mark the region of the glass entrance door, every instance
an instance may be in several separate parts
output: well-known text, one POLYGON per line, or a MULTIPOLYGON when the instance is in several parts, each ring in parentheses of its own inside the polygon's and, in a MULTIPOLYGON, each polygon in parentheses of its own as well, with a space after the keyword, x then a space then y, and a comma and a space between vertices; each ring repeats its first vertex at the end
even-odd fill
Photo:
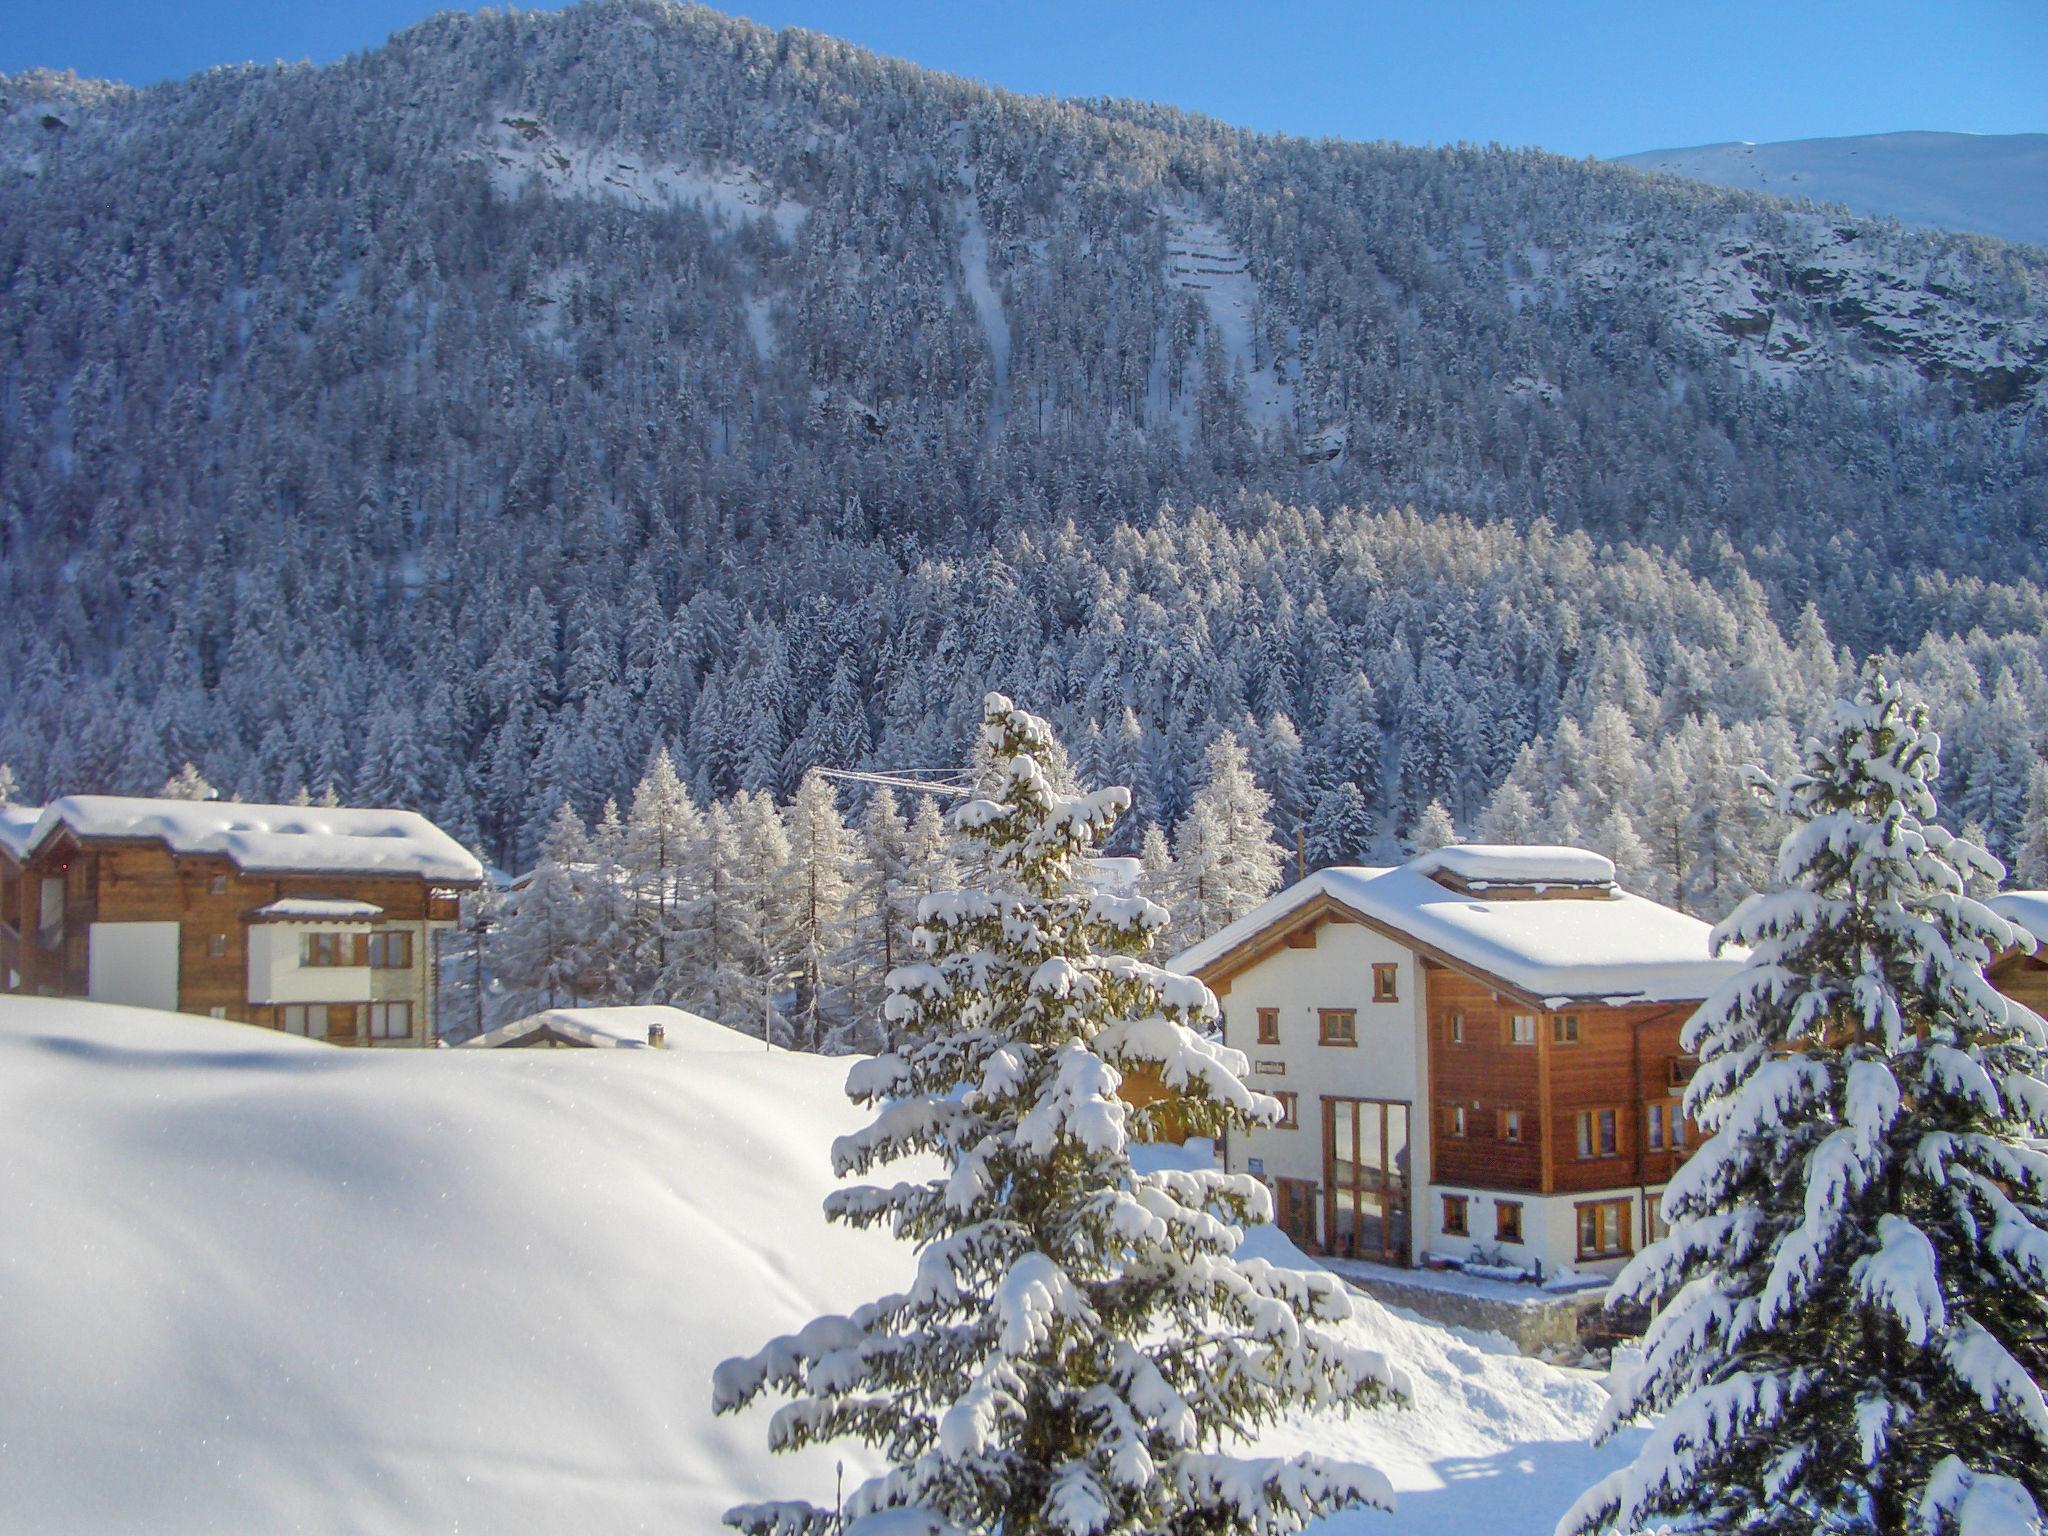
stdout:
POLYGON ((1325 1166, 1325 1226, 1327 1250, 1332 1254, 1406 1266, 1411 1253, 1409 1104, 1404 1101, 1328 1098, 1324 1100, 1325 1166))

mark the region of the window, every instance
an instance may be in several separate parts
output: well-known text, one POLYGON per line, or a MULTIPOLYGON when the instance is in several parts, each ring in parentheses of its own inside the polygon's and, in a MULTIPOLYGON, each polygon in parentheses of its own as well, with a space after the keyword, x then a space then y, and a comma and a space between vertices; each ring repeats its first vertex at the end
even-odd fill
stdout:
POLYGON ((1646 1106, 1646 1146, 1649 1151, 1681 1150, 1686 1146, 1685 1118, 1681 1101, 1675 1100, 1654 1101, 1646 1106))
POLYGON ((1461 1195, 1443 1195, 1442 1199, 1443 1209, 1442 1230, 1446 1236, 1469 1236, 1469 1198, 1461 1195))
POLYGON ((1504 1243, 1520 1244, 1523 1240, 1522 1209, 1521 1202, 1495 1201, 1496 1225, 1495 1240, 1504 1243))
POLYGON ((207 951, 209 957, 218 959, 226 956, 228 952, 228 936, 224 934, 214 934, 209 937, 207 951))
POLYGON ((370 1035, 372 1039, 408 1039, 412 1033, 411 1006, 409 1002, 372 1003, 369 1007, 370 1035))
POLYGON ((1373 999, 1375 1003, 1398 1002, 1397 982, 1398 968, 1396 963, 1374 963, 1373 968, 1373 999))
POLYGON ((362 966, 367 964, 367 936, 341 933, 312 933, 304 936, 302 943, 302 965, 308 967, 331 967, 362 966))
POLYGON ((47 951, 61 947, 64 938, 66 882, 62 877, 41 879, 38 911, 37 938, 39 946, 47 951))
POLYGON ((1694 1059, 1686 1057, 1674 1057, 1669 1062, 1668 1080, 1671 1087, 1683 1087, 1689 1082, 1699 1063, 1694 1059))
POLYGON ((373 933, 368 938, 368 963, 374 969, 410 969, 412 965, 412 934, 403 931, 373 933))
POLYGON ((1281 1107, 1281 1116, 1273 1128, 1279 1130, 1294 1130, 1299 1128, 1298 1111, 1298 1092, 1277 1092, 1274 1096, 1279 1102, 1281 1107))
POLYGON ((329 1006, 322 1004, 293 1004, 283 1007, 283 1027, 288 1033, 324 1040, 328 1036, 329 1006))
POLYGON ((209 892, 213 895, 226 895, 228 888, 228 880, 226 874, 214 874, 209 881, 209 892))
POLYGON ((1624 1199, 1588 1203, 1576 1206, 1578 1237, 1578 1258, 1583 1259, 1615 1256, 1628 1252, 1629 1224, 1629 1202, 1624 1199))
POLYGON ((1320 1043, 1328 1045, 1355 1046, 1357 1042, 1355 1009, 1318 1009, 1320 1043))
POLYGON ((1279 1012, 1277 1008, 1263 1007, 1256 1010, 1256 1039, 1259 1044, 1279 1044, 1279 1012))
POLYGON ((1659 1241, 1668 1234, 1669 1230, 1661 1215, 1661 1193, 1643 1195, 1644 1215, 1643 1223, 1646 1241, 1651 1242, 1659 1241))
POLYGON ((226 1020, 229 1012, 225 1006, 212 1006, 209 1011, 211 1018, 218 1020, 226 1020))
POLYGON ((1553 1017, 1552 1023, 1553 1043, 1560 1044, 1577 1044, 1580 1038, 1580 1020, 1578 1015, 1558 1015, 1553 1017))
POLYGON ((1516 1045, 1534 1045, 1536 1038, 1536 1016, 1529 1014, 1517 1014, 1510 1017, 1509 1042, 1516 1045))
POLYGON ((1518 1109, 1502 1109, 1499 1114, 1499 1123, 1498 1127, 1500 1139, 1506 1142, 1519 1143, 1523 1140, 1523 1112, 1518 1109))
POLYGON ((1446 1032, 1448 1043, 1456 1045, 1464 1043, 1465 1037, 1464 1028, 1465 1024, 1464 1015, 1461 1010, 1452 1010, 1446 1019, 1446 1032))
POLYGON ((1618 1156, 1618 1137, 1617 1114, 1611 1109, 1579 1111, 1576 1116, 1577 1152, 1579 1159, 1618 1156))
POLYGON ((1465 1138, 1468 1133, 1468 1112, 1465 1106, 1459 1105, 1449 1107, 1446 1112, 1445 1124, 1447 1135, 1453 1138, 1465 1138))

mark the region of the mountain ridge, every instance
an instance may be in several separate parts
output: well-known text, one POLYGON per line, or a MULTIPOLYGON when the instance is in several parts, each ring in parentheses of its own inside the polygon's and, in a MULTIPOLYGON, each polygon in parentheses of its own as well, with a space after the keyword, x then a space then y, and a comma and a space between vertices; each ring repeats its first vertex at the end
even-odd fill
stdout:
POLYGON ((1432 794, 1475 816, 1523 746, 1640 670, 1674 724, 1693 710, 1739 725, 1791 718, 1834 649, 1969 647, 1975 692, 1946 653, 1937 671, 1973 707, 2004 668, 2034 695, 2048 442, 2034 429, 2048 360, 2048 260, 1994 240, 1917 234, 1535 152, 1312 143, 1250 133, 1146 103, 1037 101, 954 80, 832 42, 645 0, 612 0, 553 14, 440 16, 335 66, 227 69, 50 113, 18 79, 0 89, 0 631, 0 750, 33 792, 154 787, 186 757, 255 799, 323 786, 425 806, 512 861, 564 795, 591 816, 668 740, 701 791, 787 786, 808 761, 950 761, 990 685, 1040 702, 1075 739, 1119 740, 1126 710, 1163 744, 1141 768, 1149 817, 1185 809, 1186 763, 1224 722, 1287 716, 1312 740, 1367 670, 1385 765, 1361 793, 1395 827, 1432 794), (1701 681, 1701 668, 1772 673, 1747 699, 1701 681))
POLYGON ((1946 132, 1906 131, 1758 143, 1739 141, 1640 152, 1616 157, 1613 163, 1796 200, 1840 205, 1864 217, 1893 217, 1908 225, 1978 234, 2048 248, 2048 133, 1985 135, 1946 132))

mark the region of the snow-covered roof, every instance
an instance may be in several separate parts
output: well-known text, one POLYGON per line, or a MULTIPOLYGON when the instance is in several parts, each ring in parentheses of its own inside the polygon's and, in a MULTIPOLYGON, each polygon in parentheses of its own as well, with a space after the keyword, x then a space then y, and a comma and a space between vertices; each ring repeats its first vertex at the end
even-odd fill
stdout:
POLYGON ((1278 893, 1245 917, 1174 957, 1171 968, 1192 973, 1208 968, 1315 900, 1325 897, 1457 964, 1557 1007, 1570 1002, 1662 1002, 1701 1000, 1744 963, 1745 952, 1730 948, 1719 960, 1709 955, 1709 924, 1618 888, 1596 896, 1491 899, 1450 889, 1423 871, 1441 865, 1433 854, 1392 869, 1341 867, 1322 870, 1278 893))
POLYGON ((464 1041, 462 1047, 512 1047, 550 1036, 568 1043, 599 1048, 647 1048, 649 1027, 657 1023, 663 1026, 667 1049, 684 1053, 715 1054, 750 1052, 763 1055, 767 1049, 758 1037, 751 1037, 694 1013, 668 1006, 629 1006, 550 1009, 505 1024, 464 1041))
POLYGON ((1504 886, 1544 888, 1612 886, 1617 875, 1613 862, 1597 852, 1563 845, 1514 845, 1452 844, 1415 858, 1407 867, 1424 876, 1447 875, 1471 887, 1504 886))
POLYGON ((322 898, 285 898, 257 909, 252 915, 261 918, 292 921, 372 921, 383 916, 384 909, 372 903, 354 900, 322 898))
POLYGON ((2008 891, 1992 897, 1987 904, 2002 917, 2029 931, 2041 945, 2048 946, 2048 891, 2008 891))
POLYGON ((5 851, 18 862, 25 860, 30 839, 36 824, 42 813, 42 808, 0 802, 0 851, 5 851))
POLYGON ((244 871, 410 877, 455 884, 482 881, 480 862, 425 817, 403 810, 271 805, 83 795, 60 798, 43 809, 26 842, 31 850, 64 826, 81 838, 157 839, 177 853, 224 855, 244 871))

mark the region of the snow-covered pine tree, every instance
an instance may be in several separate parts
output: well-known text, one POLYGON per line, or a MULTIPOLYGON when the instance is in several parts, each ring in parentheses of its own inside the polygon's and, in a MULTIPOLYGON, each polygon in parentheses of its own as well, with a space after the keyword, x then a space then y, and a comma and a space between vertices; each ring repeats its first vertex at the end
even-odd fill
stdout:
MULTIPOLYGON (((1146 824, 1140 847, 1139 893, 1166 909, 1176 888, 1177 873, 1167 836, 1157 822, 1146 824)), ((1162 957, 1169 947, 1162 927, 1152 935, 1152 942, 1144 953, 1162 957)))
POLYGON ((909 937, 916 902, 906 899, 909 876, 907 865, 909 829, 889 788, 877 785, 870 794, 859 832, 859 854, 851 872, 850 923, 852 1011, 855 1022, 879 1036, 878 1020, 890 972, 910 958, 909 937))
POLYGON ((882 1447, 893 1466, 850 1491, 842 1511, 789 1502, 739 1507, 727 1521, 772 1536, 980 1536, 984 1533, 1286 1533, 1335 1508, 1392 1502, 1386 1479, 1364 1465, 1235 1456, 1227 1447, 1292 1407, 1361 1407, 1406 1391, 1390 1364, 1327 1331, 1352 1305, 1335 1280, 1234 1258, 1243 1225, 1269 1213, 1259 1182, 1214 1171, 1137 1174, 1129 1163, 1118 1064, 1156 1062, 1199 1135, 1271 1118, 1275 1105, 1242 1086, 1243 1058, 1200 1037, 1216 1006, 1205 987, 1132 958, 1166 915, 1150 901, 1095 892, 1076 871, 1130 801, 1126 789, 1062 796, 1039 765, 1054 745, 1046 723, 990 695, 984 728, 1001 766, 994 798, 969 801, 955 816, 991 874, 989 888, 936 894, 921 906, 923 963, 899 969, 889 1007, 898 1048, 853 1069, 848 1092, 878 1117, 833 1149, 840 1174, 857 1175, 908 1156, 937 1155, 946 1171, 925 1180, 843 1190, 827 1202, 831 1218, 861 1227, 886 1223, 920 1249, 916 1281, 846 1317, 824 1317, 715 1373, 716 1408, 731 1413, 770 1389, 795 1399, 776 1415, 770 1438, 781 1449, 852 1436, 882 1447))
POLYGON ((2014 863, 2013 876, 2016 887, 2027 889, 2048 889, 2048 762, 2037 762, 2030 771, 2020 847, 2014 863))
POLYGON ((582 957, 578 970, 584 998, 593 1004, 608 1006, 638 1001, 631 972, 634 897, 625 860, 626 829, 615 800, 606 799, 596 825, 590 828, 588 864, 582 881, 582 914, 578 944, 582 957))
POLYGON ((1749 964, 1687 1023, 1682 1043, 1701 1058, 1685 1107, 1711 1136, 1669 1184, 1662 1207, 1671 1232, 1641 1252, 1617 1281, 1617 1296, 1662 1306, 1645 1340, 1643 1366, 1619 1385, 1600 1428, 1603 1439, 1640 1414, 1663 1414, 1635 1462, 1588 1491, 1559 1525, 1559 1532, 1638 1532, 1674 1522, 1720 1533, 1969 1536, 2039 1530, 2048 1502, 2048 1413, 2040 1383, 2048 1361, 2048 1084, 2042 1081, 2048 1026, 1985 983, 1984 963, 2023 935, 1962 893, 1967 872, 1993 861, 1934 822, 1939 742, 1899 687, 1873 670, 1853 699, 1839 702, 1776 797, 1793 824, 1778 855, 1777 889, 1750 897, 1715 931, 1715 945, 1749 944, 1749 964))
POLYGON ((1409 853, 1418 856, 1461 841, 1450 813, 1439 800, 1432 799, 1425 806, 1410 829, 1406 841, 1409 853))
POLYGON ((702 991, 701 967, 686 938, 702 894, 689 877, 693 871, 692 854, 704 836, 704 821, 664 746, 658 750, 634 793, 627 819, 624 858, 633 895, 632 975, 635 996, 647 1001, 696 1000, 702 991))
POLYGON ((1372 815, 1356 785, 1342 780, 1321 795, 1304 832, 1306 859, 1311 870, 1364 862, 1373 840, 1374 826, 1372 815))
POLYGON ((157 793, 159 798, 204 802, 220 799, 220 791, 205 779, 194 764, 188 761, 181 766, 178 772, 165 782, 157 793))
POLYGON ((1195 805, 1209 810, 1220 836, 1210 889, 1211 908, 1203 916, 1205 933, 1222 928, 1256 907, 1280 884, 1283 855, 1274 838, 1271 797, 1257 784, 1250 770, 1249 757, 1233 732, 1225 730, 1211 743, 1206 752, 1207 772, 1203 786, 1195 793, 1195 805))
POLYGON ((8 763, 0 762, 0 804, 14 803, 20 793, 19 785, 14 771, 8 763))
POLYGON ((796 991, 790 1018, 798 1049, 844 1054, 856 1048, 848 1035, 852 1024, 849 1005, 849 922, 850 872, 856 860, 855 840, 840 814, 832 782, 814 768, 802 777, 785 817, 790 854, 781 882, 789 910, 796 991))
POLYGON ((557 805, 537 863, 525 885, 510 896, 508 914, 491 949, 500 975, 528 1008, 550 1008, 580 1002, 585 914, 579 877, 591 858, 587 833, 572 807, 565 801, 557 805))
POLYGON ((744 1009, 735 1017, 721 1016, 721 1021, 742 1029, 761 1029, 764 1040, 784 1044, 796 1043, 787 1010, 799 983, 796 894, 788 883, 793 851, 783 815, 766 789, 736 795, 732 812, 736 877, 733 882, 737 942, 734 953, 745 997, 744 1009))

